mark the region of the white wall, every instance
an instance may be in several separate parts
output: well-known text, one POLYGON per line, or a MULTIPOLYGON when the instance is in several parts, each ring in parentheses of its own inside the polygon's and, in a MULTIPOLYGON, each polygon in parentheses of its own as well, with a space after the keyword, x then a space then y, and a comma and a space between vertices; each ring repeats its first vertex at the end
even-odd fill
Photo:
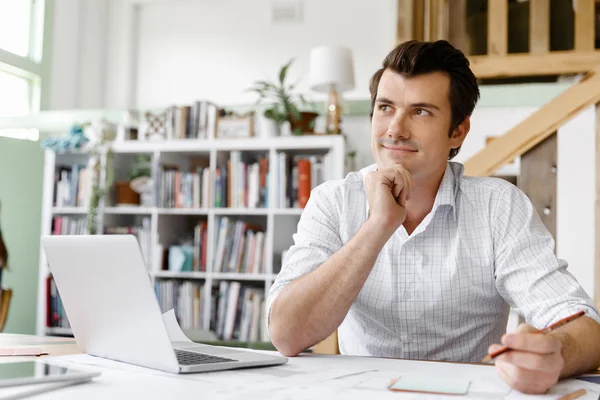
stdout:
POLYGON ((334 44, 351 47, 354 56, 356 89, 346 94, 347 99, 368 97, 368 80, 394 45, 396 17, 394 0, 286 0, 285 3, 302 3, 303 20, 299 22, 271 23, 271 4, 283 2, 268 0, 223 0, 219 1, 186 1, 139 4, 139 13, 136 106, 149 107, 188 102, 201 98, 209 99, 218 103, 229 104, 252 102, 256 97, 242 92, 256 80, 275 77, 280 67, 291 58, 297 59, 290 72, 292 78, 304 78, 297 89, 307 93, 308 58, 311 47, 323 44, 334 44))
POLYGON ((596 122, 595 108, 592 106, 577 116, 558 130, 557 192, 557 253, 559 257, 565 259, 569 264, 568 270, 572 272, 589 295, 594 297, 595 268, 595 215, 596 181, 595 174, 596 142, 595 138, 596 122))
POLYGON ((48 108, 54 110, 84 108, 100 108, 104 106, 106 54, 107 0, 60 0, 55 2, 54 13, 50 76, 50 98, 48 108))
POLYGON ((108 0, 107 42, 106 65, 106 78, 104 92, 105 108, 130 108, 135 103, 134 94, 137 80, 136 76, 138 16, 137 6, 133 6, 129 1, 119 0, 108 0))

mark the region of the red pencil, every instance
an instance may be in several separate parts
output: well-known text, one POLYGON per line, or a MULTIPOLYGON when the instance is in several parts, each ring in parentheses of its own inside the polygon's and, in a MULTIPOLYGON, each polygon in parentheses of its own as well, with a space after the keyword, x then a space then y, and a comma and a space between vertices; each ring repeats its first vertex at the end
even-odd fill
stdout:
MULTIPOLYGON (((543 329, 536 332, 536 334, 546 334, 584 315, 585 311, 582 310, 555 323, 548 327, 543 329)), ((486 356, 481 362, 488 362, 499 355, 504 353, 511 349, 507 346, 506 346, 486 356)))

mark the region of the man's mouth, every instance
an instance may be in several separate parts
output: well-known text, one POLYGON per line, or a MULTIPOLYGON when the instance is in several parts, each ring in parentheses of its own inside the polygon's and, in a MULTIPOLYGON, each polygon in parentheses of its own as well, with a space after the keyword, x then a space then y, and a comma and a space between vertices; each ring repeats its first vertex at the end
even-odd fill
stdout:
POLYGON ((417 152, 417 150, 413 148, 404 146, 388 145, 383 145, 384 148, 389 150, 401 152, 417 152))

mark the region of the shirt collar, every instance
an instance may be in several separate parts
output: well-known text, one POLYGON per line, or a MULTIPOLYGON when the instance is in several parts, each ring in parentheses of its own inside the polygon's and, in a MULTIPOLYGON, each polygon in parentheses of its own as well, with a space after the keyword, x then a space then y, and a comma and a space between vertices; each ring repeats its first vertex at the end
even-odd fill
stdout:
POLYGON ((455 162, 447 162, 446 169, 444 175, 440 183, 432 209, 432 212, 436 211, 439 206, 446 205, 451 206, 454 217, 456 218, 456 199, 459 187, 460 178, 462 177, 464 169, 462 164, 455 162))

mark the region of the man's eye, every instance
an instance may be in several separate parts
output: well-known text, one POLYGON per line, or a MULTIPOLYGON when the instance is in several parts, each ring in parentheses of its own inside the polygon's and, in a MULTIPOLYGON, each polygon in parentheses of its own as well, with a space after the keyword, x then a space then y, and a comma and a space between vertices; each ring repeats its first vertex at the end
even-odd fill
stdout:
POLYGON ((378 107, 380 111, 385 111, 389 110, 389 106, 384 104, 380 104, 382 105, 378 105, 380 106, 378 107))
POLYGON ((415 112, 416 115, 421 116, 429 115, 429 112, 426 110, 422 109, 418 108, 420 109, 416 109, 415 112))

